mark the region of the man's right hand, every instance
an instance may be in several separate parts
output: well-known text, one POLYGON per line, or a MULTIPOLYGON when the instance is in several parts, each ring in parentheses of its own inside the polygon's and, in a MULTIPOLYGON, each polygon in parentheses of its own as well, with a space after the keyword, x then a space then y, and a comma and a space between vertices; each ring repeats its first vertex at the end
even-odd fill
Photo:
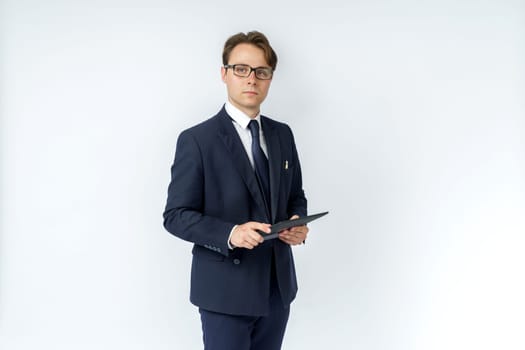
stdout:
POLYGON ((267 233, 271 233, 271 225, 257 222, 248 222, 237 226, 234 230, 230 238, 230 244, 234 247, 252 249, 264 241, 263 237, 256 231, 258 230, 267 233))

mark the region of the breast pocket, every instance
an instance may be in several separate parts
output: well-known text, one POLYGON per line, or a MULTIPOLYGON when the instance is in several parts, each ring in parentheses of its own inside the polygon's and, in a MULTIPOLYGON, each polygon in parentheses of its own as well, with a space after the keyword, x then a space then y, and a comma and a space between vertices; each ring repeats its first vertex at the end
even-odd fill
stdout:
POLYGON ((292 162, 288 161, 284 161, 283 164, 282 171, 281 171, 285 185, 285 188, 288 190, 290 187, 291 183, 293 179, 294 171, 294 165, 292 162))

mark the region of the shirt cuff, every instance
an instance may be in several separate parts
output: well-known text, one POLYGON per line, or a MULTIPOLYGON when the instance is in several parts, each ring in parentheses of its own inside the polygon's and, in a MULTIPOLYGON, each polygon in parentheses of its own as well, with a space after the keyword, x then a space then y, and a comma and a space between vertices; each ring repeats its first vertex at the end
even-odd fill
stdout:
POLYGON ((232 245, 230 239, 231 241, 231 237, 234 231, 238 225, 235 225, 230 232, 227 243, 229 249, 232 250, 236 247, 232 245))

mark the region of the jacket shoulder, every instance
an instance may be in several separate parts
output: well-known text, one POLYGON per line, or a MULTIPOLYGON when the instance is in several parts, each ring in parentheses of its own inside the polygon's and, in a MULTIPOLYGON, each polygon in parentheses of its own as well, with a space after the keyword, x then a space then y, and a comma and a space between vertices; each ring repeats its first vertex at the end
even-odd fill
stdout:
POLYGON ((201 122, 182 131, 179 135, 192 135, 196 137, 209 136, 211 131, 218 130, 221 124, 221 120, 224 116, 221 110, 220 112, 213 116, 201 122))
POLYGON ((275 127, 280 127, 289 128, 289 127, 286 123, 278 121, 274 119, 264 115, 261 115, 262 121, 266 123, 270 126, 275 127))
POLYGON ((263 124, 264 124, 268 125, 271 129, 276 130, 283 135, 293 136, 293 133, 289 125, 283 122, 278 121, 274 119, 270 118, 266 116, 261 116, 263 124))

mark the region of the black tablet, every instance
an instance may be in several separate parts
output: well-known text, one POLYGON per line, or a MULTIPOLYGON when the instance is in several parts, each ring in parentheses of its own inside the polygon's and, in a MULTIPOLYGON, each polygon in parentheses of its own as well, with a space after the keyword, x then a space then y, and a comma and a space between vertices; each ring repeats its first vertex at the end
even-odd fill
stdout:
POLYGON ((271 232, 268 234, 260 232, 264 239, 265 240, 273 239, 278 237, 279 232, 292 227, 305 225, 310 222, 328 214, 328 211, 320 213, 306 216, 295 219, 282 221, 272 225, 271 228, 271 232))

